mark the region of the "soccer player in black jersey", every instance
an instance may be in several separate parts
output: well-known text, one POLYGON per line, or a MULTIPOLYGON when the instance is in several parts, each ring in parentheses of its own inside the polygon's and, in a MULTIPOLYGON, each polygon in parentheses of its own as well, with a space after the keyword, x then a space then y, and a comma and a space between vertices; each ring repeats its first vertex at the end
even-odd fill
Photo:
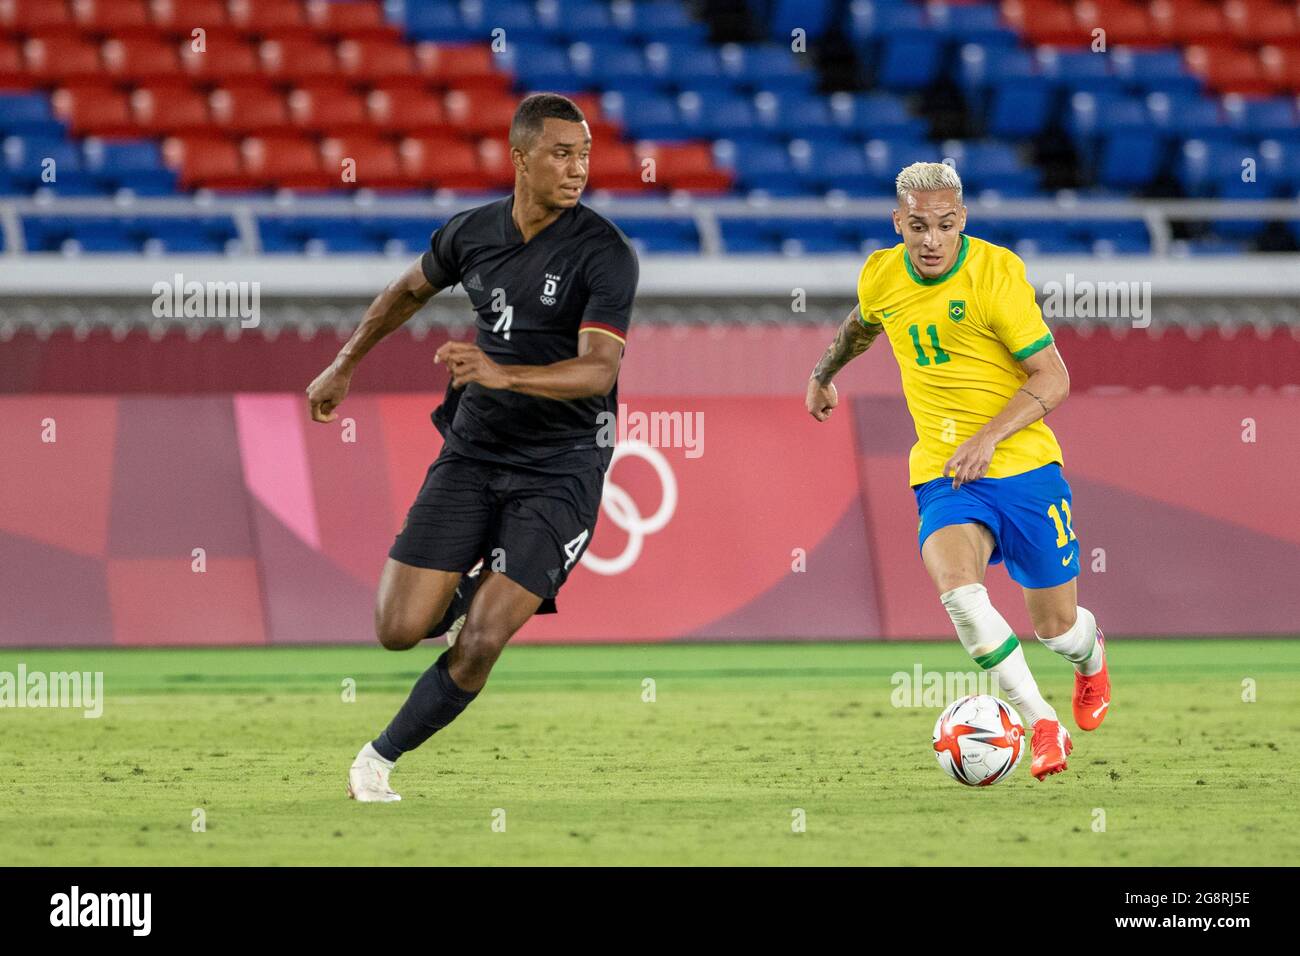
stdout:
POLYGON ((314 422, 334 422, 359 359, 443 288, 462 284, 477 314, 475 343, 449 341, 434 355, 451 373, 445 400, 432 416, 445 441, 389 553, 380 581, 375 619, 377 638, 386 649, 408 650, 464 612, 452 602, 473 593, 455 642, 420 679, 386 730, 363 747, 349 771, 348 795, 368 803, 398 800, 388 781, 395 760, 453 720, 477 696, 509 638, 539 609, 546 610, 591 540, 612 449, 597 442, 600 426, 617 412, 617 379, 638 278, 638 258, 618 227, 579 202, 587 180, 591 136, 581 110, 564 96, 537 93, 521 101, 510 127, 510 146, 516 175, 513 196, 459 213, 433 233, 429 251, 379 294, 334 362, 306 389, 314 422), (471 590, 461 577, 482 558, 485 563, 471 590))

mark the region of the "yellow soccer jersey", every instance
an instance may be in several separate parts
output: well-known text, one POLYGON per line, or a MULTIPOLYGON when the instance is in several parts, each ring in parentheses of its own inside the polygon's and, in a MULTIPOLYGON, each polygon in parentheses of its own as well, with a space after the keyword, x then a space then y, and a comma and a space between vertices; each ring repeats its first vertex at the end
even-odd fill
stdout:
MULTIPOLYGON (((998 414, 1028 377, 1017 362, 1048 346, 1053 339, 1038 307, 1022 261, 1008 249, 963 234, 957 261, 944 275, 931 279, 922 278, 915 270, 902 244, 872 254, 863 266, 858 282, 858 300, 863 322, 883 324, 901 372, 904 393, 918 439, 909 457, 910 484, 914 486, 942 476, 943 467, 958 445, 998 414)), ((1061 449, 1053 433, 1041 419, 1008 437, 996 447, 986 477, 999 478, 1019 474, 1055 461, 1064 464, 1061 449)))

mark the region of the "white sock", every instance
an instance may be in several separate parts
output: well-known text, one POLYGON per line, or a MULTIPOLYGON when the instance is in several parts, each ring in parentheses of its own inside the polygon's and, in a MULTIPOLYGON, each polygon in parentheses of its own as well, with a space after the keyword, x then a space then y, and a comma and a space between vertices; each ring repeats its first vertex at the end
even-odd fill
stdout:
POLYGON ((986 588, 981 584, 971 584, 947 591, 940 597, 956 629, 960 641, 978 665, 995 675, 1000 688, 1005 691, 1010 701, 1031 725, 1040 719, 1058 719, 1055 710, 1043 699, 1029 670, 1019 643, 1007 621, 992 605, 986 588))
POLYGON ((1101 644, 1096 641, 1096 623, 1094 615, 1084 607, 1077 607, 1075 624, 1063 634, 1053 638, 1045 638, 1038 636, 1039 641, 1045 646, 1073 663, 1077 672, 1085 676, 1092 676, 1100 671, 1104 663, 1104 651, 1101 644))
POLYGON ((358 756, 358 761, 367 758, 372 759, 391 769, 395 766, 395 762, 383 757, 373 746, 372 742, 368 741, 364 746, 358 756))

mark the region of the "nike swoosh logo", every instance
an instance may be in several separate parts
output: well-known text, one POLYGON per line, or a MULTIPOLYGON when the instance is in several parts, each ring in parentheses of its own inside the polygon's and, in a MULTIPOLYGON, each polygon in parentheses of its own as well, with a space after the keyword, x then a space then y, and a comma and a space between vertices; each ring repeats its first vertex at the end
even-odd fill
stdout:
POLYGON ((1094 719, 1100 716, 1103 711, 1109 707, 1109 701, 1106 701, 1096 710, 1091 714, 1094 719))
POLYGON ((1062 559, 1061 563, 1063 567, 1068 566, 1075 556, 1074 552, 1062 559))
POLYGON ((893 311, 882 311, 882 317, 887 318, 897 313, 897 309, 893 311))

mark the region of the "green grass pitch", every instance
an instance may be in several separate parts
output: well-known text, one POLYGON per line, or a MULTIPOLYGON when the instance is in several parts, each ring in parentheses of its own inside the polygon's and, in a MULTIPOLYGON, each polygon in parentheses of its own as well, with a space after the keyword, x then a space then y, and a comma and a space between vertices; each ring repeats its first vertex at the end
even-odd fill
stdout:
MULTIPOLYGON (((1110 641, 1115 699, 1109 719, 1096 734, 1078 732, 1068 771, 1039 784, 1028 775, 1028 755, 1005 783, 982 791, 961 787, 941 773, 929 745, 938 707, 893 707, 895 672, 973 670, 957 643, 568 646, 508 648, 484 693, 458 721, 401 761, 392 778, 399 804, 361 805, 345 799, 345 770, 361 743, 381 730, 417 676, 441 651, 430 644, 400 655, 369 647, 172 650, 0 651, 0 671, 104 671, 105 705, 99 720, 68 709, 0 709, 0 858, 10 865, 585 864, 890 864, 1241 865, 1294 863, 1300 855, 1291 802, 1300 782, 1300 642, 1280 640, 1110 641), (348 678, 355 681, 355 702, 344 701, 348 678), (654 701, 646 701, 645 678, 654 680, 654 701), (1248 678, 1256 700, 1242 700, 1248 678)), ((1027 640, 1026 652, 1041 688, 1069 723, 1070 666, 1027 640)))

